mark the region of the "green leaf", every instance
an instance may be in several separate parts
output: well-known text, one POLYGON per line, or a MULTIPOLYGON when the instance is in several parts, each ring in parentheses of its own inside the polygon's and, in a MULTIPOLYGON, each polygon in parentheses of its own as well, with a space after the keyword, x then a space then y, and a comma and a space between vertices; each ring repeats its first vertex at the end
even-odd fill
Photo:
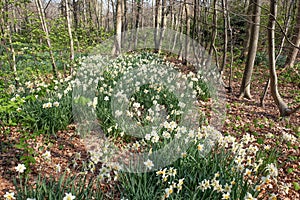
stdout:
POLYGON ((293 168, 288 168, 287 171, 288 174, 292 173, 294 170, 293 168))
POLYGON ((257 138, 257 143, 259 144, 263 144, 264 143, 264 139, 262 138, 257 138))
POLYGON ((300 190, 300 186, 298 182, 293 182, 294 188, 296 191, 300 190))

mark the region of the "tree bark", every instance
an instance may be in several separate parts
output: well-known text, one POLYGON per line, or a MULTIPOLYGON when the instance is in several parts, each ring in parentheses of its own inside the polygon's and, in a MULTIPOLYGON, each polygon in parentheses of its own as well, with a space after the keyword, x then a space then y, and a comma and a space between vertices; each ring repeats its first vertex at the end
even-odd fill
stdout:
POLYGON ((247 6, 247 16, 249 17, 247 17, 249 21, 247 24, 246 31, 246 37, 245 35, 246 40, 244 41, 243 48, 244 48, 242 56, 244 58, 246 58, 248 55, 249 46, 250 42, 250 38, 252 26, 254 22, 251 20, 253 20, 253 16, 249 16, 253 13, 253 6, 254 8, 253 1, 254 0, 250 0, 248 4, 245 1, 245 6, 247 6))
POLYGON ((35 0, 36 5, 38 12, 38 13, 41 23, 42 28, 45 34, 46 40, 49 50, 50 57, 52 62, 52 68, 53 74, 56 78, 57 76, 57 69, 55 61, 52 50, 51 42, 50 38, 47 24, 45 20, 45 16, 43 10, 43 8, 41 0, 35 0))
POLYGON ((295 112, 299 109, 299 105, 296 109, 293 110, 289 109, 287 105, 283 100, 280 95, 278 89, 278 83, 276 71, 276 67, 275 48, 275 26, 276 22, 275 22, 277 14, 277 0, 271 0, 270 5, 270 13, 268 27, 268 42, 269 46, 268 47, 269 61, 270 81, 271 93, 274 100, 279 110, 281 118, 289 115, 295 112))
POLYGON ((186 25, 186 29, 185 46, 184 56, 182 64, 185 65, 187 65, 187 62, 189 53, 190 39, 189 41, 190 29, 190 9, 188 4, 186 2, 185 5, 185 9, 186 25))
MULTIPOLYGON (((67 22, 68 32, 70 43, 70 60, 73 61, 74 59, 74 45, 72 31, 72 24, 70 15, 71 15, 70 13, 69 4, 68 0, 65 0, 66 12, 66 18, 67 22)), ((72 69, 71 70, 72 72, 72 69)))
POLYGON ((159 25, 158 21, 159 23, 159 12, 160 4, 160 0, 155 0, 155 9, 154 16, 155 14, 154 19, 154 26, 155 30, 153 31, 155 31, 154 36, 155 50, 153 51, 158 52, 159 52, 159 34, 158 29, 159 25))
POLYGON ((215 59, 217 68, 219 69, 218 54, 217 50, 215 46, 215 42, 217 35, 217 13, 218 15, 217 10, 217 0, 214 0, 213 5, 213 22, 212 29, 211 42, 209 51, 209 55, 212 56, 213 52, 215 53, 215 59))
POLYGON ((136 16, 135 27, 136 31, 135 29, 134 42, 134 47, 135 49, 137 44, 138 38, 138 30, 140 21, 141 9, 141 4, 142 0, 136 0, 137 6, 137 11, 136 16))
MULTIPOLYGON (((285 21, 284 34, 281 40, 281 42, 279 46, 279 49, 276 56, 275 62, 277 62, 278 59, 281 54, 282 51, 284 46, 285 40, 286 39, 285 35, 287 35, 289 28, 291 20, 292 6, 293 5, 295 0, 290 0, 288 5, 287 6, 287 12, 285 17, 285 21)), ((267 95, 270 83, 270 79, 269 77, 266 83, 262 94, 260 100, 260 106, 263 107, 264 107, 264 102, 266 95, 267 95)), ((286 2, 287 4, 288 4, 288 2, 286 2)))
MULTIPOLYGON (((298 3, 297 19, 295 28, 294 32, 296 35, 293 42, 294 43, 296 47, 300 47, 300 6, 298 3)), ((299 50, 299 49, 294 47, 290 52, 287 57, 287 59, 284 67, 289 67, 293 66, 297 57, 299 50)))
POLYGON ((250 41, 246 64, 244 71, 239 97, 240 98, 244 97, 248 99, 251 99, 250 88, 251 79, 257 50, 259 36, 261 8, 261 0, 254 0, 254 4, 252 20, 254 24, 251 27, 250 41))
POLYGON ((223 54, 221 66, 219 70, 219 71, 222 77, 223 74, 223 71, 225 67, 227 58, 228 41, 228 23, 227 16, 228 18, 227 11, 227 2, 224 1, 226 0, 222 0, 223 17, 224 34, 223 35, 224 44, 223 45, 223 54))
POLYGON ((116 30, 115 42, 114 51, 114 55, 119 55, 121 52, 122 33, 122 14, 123 14, 122 10, 122 6, 123 0, 118 0, 117 3, 117 7, 116 14, 117 12, 116 21, 116 26, 115 30, 116 30))
MULTIPOLYGON (((124 41, 127 36, 126 37, 126 32, 128 28, 127 12, 127 1, 125 0, 123 0, 122 11, 122 17, 123 15, 122 20, 122 40, 124 41)), ((121 45, 123 44, 122 42, 121 45)))

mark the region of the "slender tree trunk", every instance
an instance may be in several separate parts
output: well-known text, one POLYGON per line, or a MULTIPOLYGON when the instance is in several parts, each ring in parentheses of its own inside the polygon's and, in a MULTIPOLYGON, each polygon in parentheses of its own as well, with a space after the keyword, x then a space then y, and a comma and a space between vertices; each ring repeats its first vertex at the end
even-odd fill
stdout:
POLYGON ((234 59, 233 44, 234 46, 233 35, 233 31, 231 25, 231 20, 230 16, 228 12, 228 0, 225 0, 225 8, 227 12, 226 11, 227 24, 230 35, 230 54, 231 60, 230 58, 230 63, 229 80, 228 87, 225 88, 229 91, 227 92, 231 93, 232 91, 232 68, 234 59))
MULTIPOLYGON (((175 25, 174 29, 176 32, 174 36, 174 38, 172 46, 172 51, 174 51, 176 44, 178 40, 178 31, 181 31, 180 25, 180 21, 182 18, 182 4, 180 4, 179 7, 179 9, 177 17, 176 16, 175 12, 174 15, 174 22, 175 20, 174 24, 175 23, 174 27, 175 25)), ((179 39, 180 41, 180 38, 179 39)))
MULTIPOLYGON (((278 59, 281 54, 282 51, 284 46, 285 40, 286 39, 285 35, 287 35, 289 28, 291 20, 292 6, 295 2, 294 1, 296 0, 290 0, 289 3, 287 10, 286 16, 285 18, 285 22, 284 35, 281 40, 281 42, 279 46, 279 49, 276 56, 275 62, 277 62, 278 59)), ((264 107, 264 102, 266 95, 267 95, 270 83, 270 79, 269 77, 266 83, 262 94, 260 100, 260 106, 263 107, 264 107)), ((288 5, 288 2, 287 3, 288 5)))
POLYGON ((136 31, 135 29, 134 43, 134 47, 135 49, 137 44, 138 38, 138 31, 140 20, 141 4, 142 0, 136 0, 137 8, 136 19, 135 23, 135 27, 136 31))
POLYGON ((260 19, 261 11, 261 0, 254 0, 255 5, 253 9, 253 17, 252 21, 255 23, 251 26, 251 30, 250 39, 251 43, 249 45, 249 49, 247 57, 246 65, 244 71, 239 97, 240 98, 244 97, 248 99, 251 99, 250 88, 251 79, 257 50, 259 34, 260 19))
POLYGON ((100 24, 100 28, 103 27, 103 0, 100 0, 100 8, 99 12, 100 24))
POLYGON ((37 7, 38 13, 41 23, 42 28, 45 34, 47 44, 49 49, 49 53, 51 58, 52 64, 52 68, 54 76, 57 77, 57 69, 55 61, 52 50, 51 42, 48 29, 43 10, 43 8, 41 0, 35 0, 36 5, 37 7))
POLYGON ((186 29, 185 46, 184 56, 182 64, 185 65, 187 65, 187 62, 189 53, 190 39, 189 41, 190 29, 190 12, 189 5, 185 3, 185 9, 186 25, 186 29))
MULTIPOLYGON (((297 35, 294 38, 293 43, 294 43, 296 47, 300 47, 300 6, 298 3, 297 19, 296 24, 294 32, 297 35)), ((294 47, 292 49, 287 57, 287 59, 284 67, 289 67, 293 66, 297 57, 299 50, 299 49, 294 47)))
POLYGON ((108 32, 110 32, 110 19, 109 21, 110 14, 109 16, 110 12, 109 9, 110 11, 110 4, 108 0, 107 5, 106 20, 105 30, 108 32))
MULTIPOLYGON (((74 59, 74 45, 72 33, 72 24, 71 19, 70 15, 71 16, 69 7, 69 3, 68 0, 65 0, 66 11, 67 15, 66 16, 68 31, 70 43, 70 60, 73 61, 74 59)), ((72 72, 72 69, 71 70, 72 72)))
POLYGON ((212 56, 213 52, 215 53, 215 57, 216 63, 217 68, 219 69, 218 53, 216 48, 215 46, 215 42, 217 35, 217 14, 218 16, 217 7, 217 0, 214 0, 213 5, 213 25, 212 29, 211 42, 209 51, 209 55, 212 56))
POLYGON ((101 24, 100 7, 99 9, 100 6, 98 0, 95 0, 94 2, 95 18, 96 19, 97 31, 96 30, 97 34, 100 30, 101 24))
POLYGON ((159 14, 160 0, 155 0, 155 7, 154 26, 155 30, 153 31, 155 31, 154 35, 155 51, 155 52, 159 52, 159 44, 158 29, 159 25, 158 27, 159 24, 158 22, 159 20, 159 14))
MULTIPOLYGON (((122 15, 123 15, 122 20, 122 39, 123 41, 126 40, 126 35, 128 27, 127 12, 127 1, 125 0, 123 0, 122 11, 123 12, 122 15)), ((123 44, 121 41, 121 45, 123 44)))
POLYGON ((223 38, 224 42, 223 47, 223 56, 221 66, 219 70, 222 77, 223 74, 223 71, 225 67, 227 58, 228 39, 228 23, 227 16, 228 18, 227 11, 227 6, 225 0, 222 0, 223 17, 223 21, 224 31, 223 38))
MULTIPOLYGON (((179 20, 179 32, 182 33, 183 33, 183 22, 182 24, 183 20, 184 7, 184 3, 180 8, 180 13, 179 11, 180 16, 178 22, 179 20)), ((181 60, 183 59, 182 51, 183 47, 182 34, 180 34, 178 39, 180 44, 180 46, 177 56, 178 54, 178 59, 181 60)))
POLYGON ((250 38, 252 27, 254 22, 253 21, 253 9, 255 5, 254 4, 253 0, 250 0, 248 5, 245 1, 245 3, 247 10, 247 14, 249 22, 247 23, 246 34, 245 38, 246 38, 244 42, 243 48, 244 48, 242 57, 245 58, 247 57, 250 43, 250 38))
POLYGON ((87 22, 87 11, 86 7, 87 3, 86 0, 83 0, 83 27, 85 27, 87 22))
POLYGON ((143 29, 144 27, 144 7, 143 9, 144 5, 144 0, 141 0, 140 16, 140 28, 143 29))
MULTIPOLYGON (((284 35, 286 35, 288 34, 289 29, 291 21, 292 9, 294 3, 295 5, 295 0, 289 0, 291 1, 286 1, 288 5, 287 12, 285 17, 284 30, 284 35)), ((278 52, 277 51, 276 60, 277 61, 279 57, 280 56, 283 49, 286 37, 284 36, 283 36, 281 40, 281 41, 278 52)))
POLYGON ((114 55, 119 55, 121 52, 122 33, 122 14, 123 14, 122 10, 122 6, 123 0, 118 0, 117 3, 117 9, 116 26, 115 31, 116 29, 115 44, 114 51, 114 55))
POLYGON ((78 1, 74 0, 73 1, 72 3, 73 7, 73 11, 74 25, 75 30, 77 31, 78 27, 78 1))
POLYGON ((213 21, 212 28, 211 39, 211 43, 209 51, 209 55, 213 55, 212 54, 215 48, 215 42, 217 34, 217 10, 216 6, 217 4, 217 0, 214 0, 213 3, 213 21))
POLYGON ((162 1, 161 12, 161 20, 160 29, 158 43, 158 52, 160 52, 161 48, 162 42, 164 38, 165 29, 167 20, 166 17, 166 0, 160 0, 162 1))
POLYGON ((268 46, 269 60, 270 79, 271 85, 271 92, 276 104, 279 108, 280 110, 280 114, 282 114, 286 111, 287 106, 283 101, 281 98, 277 88, 277 77, 276 70, 275 51, 275 20, 277 13, 277 4, 276 0, 271 0, 270 5, 270 14, 268 26, 268 40, 269 48, 268 46), (285 109, 280 109, 283 108, 285 109))
POLYGON ((300 107, 300 106, 293 110, 289 109, 287 105, 283 100, 280 95, 278 89, 278 83, 276 71, 275 44, 275 28, 277 12, 277 0, 271 0, 270 5, 270 13, 268 27, 268 40, 269 48, 268 46, 269 52, 268 50, 269 56, 269 60, 270 80, 271 94, 279 110, 280 114, 281 117, 287 116, 297 111, 300 107))

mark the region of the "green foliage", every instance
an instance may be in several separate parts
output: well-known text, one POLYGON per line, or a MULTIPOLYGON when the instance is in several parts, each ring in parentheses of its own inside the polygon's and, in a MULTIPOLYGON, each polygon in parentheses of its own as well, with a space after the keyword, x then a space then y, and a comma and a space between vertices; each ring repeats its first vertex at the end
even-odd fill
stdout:
POLYGON ((26 177, 24 183, 22 183, 22 177, 14 180, 14 184, 18 192, 16 196, 16 200, 23 200, 29 198, 34 198, 37 200, 42 200, 46 199, 51 200, 62 200, 66 193, 70 193, 75 196, 77 200, 96 199, 103 199, 103 193, 100 184, 95 177, 88 177, 87 175, 67 176, 64 174, 62 174, 57 181, 54 177, 44 178, 40 176, 37 179, 35 185, 27 184, 29 183, 26 177))
POLYGON ((268 59, 267 54, 266 52, 258 51, 256 55, 255 61, 255 65, 266 65, 268 63, 268 59))
MULTIPOLYGON (((255 190, 256 185, 261 185, 259 178, 253 178, 254 183, 249 183, 245 175, 245 170, 254 167, 254 164, 247 165, 241 172, 237 168, 237 160, 238 156, 232 151, 222 147, 217 147, 212 149, 204 155, 203 152, 199 151, 196 145, 193 145, 184 157, 179 159, 174 163, 163 170, 162 169, 156 172, 150 172, 141 174, 127 173, 122 173, 120 176, 120 186, 119 190, 122 191, 122 196, 129 199, 146 199, 161 199, 166 193, 166 189, 173 185, 173 194, 170 194, 169 199, 222 199, 222 195, 226 192, 226 187, 230 192, 230 199, 244 199, 248 192, 254 196, 258 196, 258 191, 255 190), (219 183, 223 189, 221 192, 213 186, 212 186, 215 181, 219 183), (203 189, 201 184, 207 181, 209 182, 207 189, 203 189), (178 187, 178 183, 181 178, 184 178, 182 188, 178 187), (167 171, 171 169, 177 171, 172 175, 167 171)), ((268 164, 275 160, 272 155, 269 156, 265 155, 264 160, 259 170, 251 173, 256 177, 263 176, 267 176, 267 172, 264 170, 268 164)), ((255 159, 257 161, 262 158, 261 152, 255 159)))
POLYGON ((19 130, 20 138, 18 143, 14 145, 16 149, 22 150, 21 151, 20 161, 25 165, 27 170, 27 171, 25 172, 30 173, 30 165, 35 163, 36 162, 35 157, 37 153, 29 144, 28 142, 29 140, 34 141, 39 134, 38 132, 34 132, 34 133, 26 131, 27 130, 19 130))

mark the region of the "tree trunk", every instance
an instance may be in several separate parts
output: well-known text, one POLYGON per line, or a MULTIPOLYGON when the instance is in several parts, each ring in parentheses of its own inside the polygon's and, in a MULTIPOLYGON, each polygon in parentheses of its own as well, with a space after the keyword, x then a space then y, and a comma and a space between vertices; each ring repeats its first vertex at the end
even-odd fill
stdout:
MULTIPOLYGON (((123 0, 122 11, 122 17, 123 15, 122 20, 122 39, 123 41, 126 40, 127 35, 126 37, 126 35, 128 27, 127 14, 127 1, 125 0, 123 0)), ((123 47, 123 43, 121 43, 122 48, 123 47)))
POLYGON ((213 5, 213 21, 212 28, 211 39, 211 43, 209 51, 209 55, 213 55, 212 54, 215 48, 215 42, 217 34, 217 10, 216 6, 217 4, 217 0, 214 0, 213 5))
POLYGON ((117 12, 116 21, 116 29, 115 27, 116 33, 115 40, 114 55, 119 55, 121 52, 122 33, 122 14, 123 14, 122 10, 122 6, 123 0, 118 0, 117 3, 117 7, 116 14, 117 12))
MULTIPOLYGON (((300 47, 300 5, 298 5, 297 18, 296 24, 294 32, 297 35, 294 38, 293 43, 294 43, 296 47, 300 47)), ((294 47, 293 47, 288 56, 284 67, 289 67, 293 66, 297 57, 299 49, 294 47)))
POLYGON ((225 0, 225 6, 227 13, 226 11, 227 17, 227 24, 230 35, 230 57, 231 57, 230 61, 230 65, 229 69, 230 67, 228 86, 226 89, 227 89, 230 94, 232 91, 232 69, 234 58, 233 47, 234 43, 233 38, 233 31, 231 25, 231 21, 230 16, 228 12, 228 0, 225 0))
POLYGON ((190 29, 190 12, 189 5, 185 3, 185 9, 186 25, 186 29, 185 46, 184 57, 182 63, 183 65, 187 65, 187 62, 189 53, 190 39, 189 41, 190 29))
POLYGON ((277 10, 277 0, 271 0, 270 5, 270 13, 268 27, 268 44, 269 44, 268 48, 269 60, 270 80, 271 93, 274 100, 279 110, 281 118, 282 117, 287 116, 295 112, 299 109, 299 105, 296 109, 293 110, 289 109, 287 105, 283 100, 280 95, 278 89, 278 83, 276 71, 275 44, 275 29, 277 10))
POLYGON ((155 0, 155 9, 154 16, 155 14, 154 19, 154 26, 155 30, 153 31, 155 31, 154 35, 155 51, 156 52, 160 51, 159 50, 159 43, 158 28, 159 14, 160 0, 155 0))
POLYGON ((135 27, 136 31, 135 29, 134 43, 134 47, 135 49, 137 44, 138 38, 138 31, 140 20, 141 8, 141 4, 142 0, 136 0, 137 6, 137 11, 136 16, 135 27))
POLYGON ((73 7, 73 11, 74 25, 76 32, 78 28, 78 1, 74 0, 73 1, 72 3, 73 7))
POLYGON ((248 99, 251 99, 250 88, 251 79, 253 70, 254 63, 256 55, 258 43, 259 35, 260 22, 261 8, 261 0, 254 0, 254 4, 252 20, 254 24, 251 27, 250 41, 246 64, 244 71, 239 97, 240 98, 244 97, 248 99))
POLYGON ((36 5, 37 7, 38 13, 41 23, 42 28, 45 34, 47 44, 49 49, 49 53, 51 58, 52 64, 53 75, 56 77, 57 77, 57 69, 55 61, 52 50, 51 42, 48 29, 47 24, 45 20, 45 16, 43 10, 43 8, 41 0, 35 0, 36 5))
POLYGON ((164 39, 164 36, 166 24, 166 0, 162 0, 161 13, 161 18, 160 29, 158 43, 158 52, 160 52, 163 39, 164 39))
MULTIPOLYGON (((69 4, 68 0, 65 0, 66 12, 66 16, 68 31, 70 43, 70 60, 73 61, 74 59, 74 45, 72 33, 72 24, 70 15, 71 15, 70 13, 69 4)), ((71 70, 72 72, 72 69, 71 70)))
MULTIPOLYGON (((287 35, 289 28, 291 20, 292 9, 292 5, 293 5, 295 0, 290 0, 288 5, 287 6, 287 12, 285 18, 285 23, 284 34, 281 40, 281 42, 279 46, 279 49, 276 56, 275 62, 277 62, 278 59, 281 54, 282 51, 284 46, 285 40, 286 39, 285 35, 287 35)), ((269 77, 266 83, 262 94, 260 100, 260 106, 263 107, 264 107, 264 102, 266 95, 267 95, 270 83, 270 79, 269 77)), ((286 3, 288 4, 288 2, 286 3)))
POLYGON ((87 22, 87 12, 86 7, 87 3, 86 0, 83 0, 83 22, 84 26, 83 26, 84 28, 87 22))
POLYGON ((255 6, 253 2, 253 0, 250 0, 248 5, 245 1, 245 5, 247 6, 247 16, 249 17, 247 17, 249 21, 247 24, 246 33, 246 37, 245 35, 246 40, 244 41, 243 48, 244 48, 242 58, 243 56, 243 59, 247 57, 248 55, 249 46, 250 42, 251 30, 254 22, 253 21, 253 16, 250 16, 253 11, 253 7, 255 6))
POLYGON ((172 47, 172 51, 174 51, 177 41, 181 39, 179 38, 178 40, 178 31, 181 31, 181 28, 179 27, 180 25, 180 21, 182 18, 182 4, 179 4, 179 9, 177 17, 176 18, 176 13, 174 13, 174 29, 176 32, 174 36, 172 47))
POLYGON ((223 47, 223 56, 221 66, 219 70, 222 77, 223 74, 223 71, 225 67, 227 58, 228 39, 228 25, 227 16, 228 18, 227 13, 227 6, 225 0, 222 0, 223 17, 223 21, 224 31, 223 38, 224 42, 223 47))

